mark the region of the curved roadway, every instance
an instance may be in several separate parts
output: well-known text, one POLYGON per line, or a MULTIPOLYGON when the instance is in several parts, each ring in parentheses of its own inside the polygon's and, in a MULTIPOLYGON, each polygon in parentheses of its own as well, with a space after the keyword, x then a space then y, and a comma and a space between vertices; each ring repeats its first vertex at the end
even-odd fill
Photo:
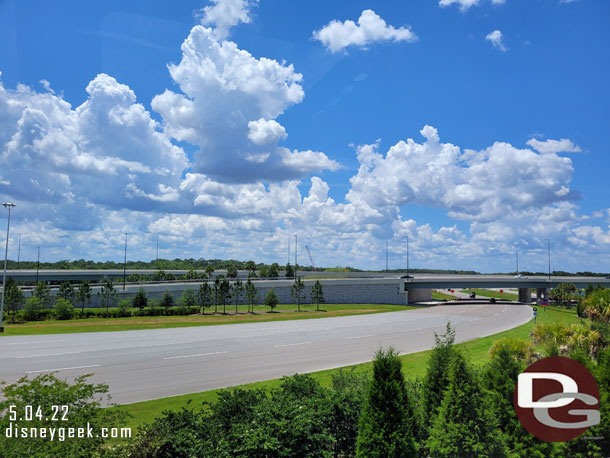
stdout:
POLYGON ((448 320, 456 326, 456 341, 460 342, 496 333, 519 325, 531 319, 532 311, 529 306, 497 303, 438 306, 424 309, 356 316, 317 319, 133 331, 6 337, 0 337, 0 379, 11 382, 26 374, 32 376, 57 370, 59 378, 71 378, 86 372, 95 372, 92 381, 108 383, 113 402, 121 404, 236 385, 300 373, 322 370, 371 360, 376 348, 392 345, 401 353, 411 353, 431 348, 434 344, 434 332, 443 333, 448 320))

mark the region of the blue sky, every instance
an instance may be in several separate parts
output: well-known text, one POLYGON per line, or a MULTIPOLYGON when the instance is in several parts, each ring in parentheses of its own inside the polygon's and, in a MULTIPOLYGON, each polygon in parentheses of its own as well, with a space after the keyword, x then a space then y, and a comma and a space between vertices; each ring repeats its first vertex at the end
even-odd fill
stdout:
POLYGON ((608 88, 610 5, 602 0, 451 0, 298 2, 233 0, 166 2, 1 1, 0 5, 0 198, 17 203, 12 219, 9 258, 16 259, 19 233, 22 241, 21 259, 34 259, 39 245, 44 259, 121 259, 125 231, 129 234, 129 259, 154 259, 158 237, 161 257, 228 258, 285 263, 288 239, 298 233, 300 253, 308 244, 317 265, 345 265, 377 269, 385 267, 385 243, 390 245, 390 267, 404 267, 406 238, 410 240, 412 267, 514 271, 515 248, 519 250, 521 269, 546 270, 546 240, 551 239, 553 269, 610 271, 609 161, 605 136, 610 126, 610 92, 608 88))

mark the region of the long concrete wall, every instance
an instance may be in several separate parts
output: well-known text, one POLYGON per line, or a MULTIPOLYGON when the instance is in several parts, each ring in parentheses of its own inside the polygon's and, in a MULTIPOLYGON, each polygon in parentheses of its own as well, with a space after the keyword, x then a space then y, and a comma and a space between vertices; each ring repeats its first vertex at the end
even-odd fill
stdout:
MULTIPOLYGON (((337 279, 329 280, 321 279, 326 303, 341 304, 389 304, 404 305, 408 302, 430 300, 430 289, 413 290, 408 292, 400 292, 399 279, 337 279)), ((128 285, 124 292, 121 285, 116 285, 119 300, 133 298, 141 287, 145 289, 148 298, 160 298, 168 290, 177 301, 186 289, 192 289, 197 292, 201 282, 187 283, 160 284, 148 285, 128 285)), ((293 281, 289 280, 252 281, 258 290, 258 304, 263 304, 266 293, 272 288, 279 297, 280 303, 291 304, 295 303, 290 291, 293 281)), ((305 287, 302 294, 306 298, 300 303, 311 304, 311 289, 316 280, 304 280, 305 287)), ((99 288, 94 287, 90 306, 95 307, 100 306, 99 288)), ((245 298, 241 298, 240 303, 245 303, 245 298)))

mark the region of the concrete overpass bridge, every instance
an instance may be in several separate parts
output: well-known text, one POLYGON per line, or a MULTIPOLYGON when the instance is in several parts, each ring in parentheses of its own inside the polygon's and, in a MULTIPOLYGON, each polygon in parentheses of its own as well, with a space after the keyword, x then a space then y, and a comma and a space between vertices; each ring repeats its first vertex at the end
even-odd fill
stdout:
MULTIPOLYGON (((566 283, 574 284, 577 289, 586 288, 588 285, 610 287, 610 279, 602 277, 585 277, 563 276, 550 277, 546 276, 518 277, 506 275, 458 275, 454 276, 416 276, 412 278, 401 278, 400 290, 408 294, 413 291, 417 297, 419 291, 424 290, 454 288, 458 289, 473 288, 491 289, 496 288, 508 288, 519 289, 519 302, 531 302, 531 290, 536 290, 538 300, 548 297, 548 293, 551 288, 556 288, 559 284, 566 283)), ((408 299, 411 301, 419 299, 408 299)))
MULTIPOLYGON (((557 277, 537 276, 517 278, 509 275, 462 275, 416 274, 411 278, 405 278, 396 274, 357 272, 299 272, 305 283, 305 304, 309 300, 311 288, 318 278, 324 286, 326 303, 375 303, 404 304, 430 300, 432 289, 499 288, 511 288, 518 289, 520 302, 531 302, 532 290, 536 290, 538 299, 548 298, 548 291, 562 283, 572 283, 578 288, 585 288, 589 285, 599 285, 610 288, 610 279, 602 277, 557 277)), ((121 284, 117 289, 120 299, 133 297, 140 288, 144 288, 149 297, 161 297, 167 290, 177 298, 187 289, 197 289, 203 280, 187 281, 163 282, 127 283, 124 290, 121 284)), ((113 270, 45 270, 38 273, 39 280, 57 283, 63 281, 99 281, 105 278, 122 279, 124 272, 120 269, 113 270)), ((293 301, 290 291, 293 280, 281 278, 277 279, 256 279, 254 282, 259 291, 259 304, 269 289, 274 288, 282 303, 289 303, 293 301)), ((35 281, 36 271, 7 271, 7 275, 18 281, 35 281)), ((127 277, 132 273, 153 275, 156 270, 126 270, 127 277)), ((177 276, 185 275, 187 271, 169 271, 177 276)), ((243 281, 247 276, 247 271, 240 271, 239 276, 243 281)), ((218 270, 214 274, 226 274, 226 271, 218 270)), ((32 292, 26 290, 25 293, 28 297, 32 292)), ((98 288, 93 286, 94 296, 98 288)), ((97 302, 94 297, 93 306, 97 302)))

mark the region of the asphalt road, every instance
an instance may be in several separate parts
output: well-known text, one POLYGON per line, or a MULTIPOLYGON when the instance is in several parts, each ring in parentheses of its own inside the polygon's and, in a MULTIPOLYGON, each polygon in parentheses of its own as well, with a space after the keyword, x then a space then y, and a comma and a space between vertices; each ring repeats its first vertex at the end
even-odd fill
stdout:
POLYGON ((108 383, 113 402, 122 404, 276 378, 286 375, 322 370, 371 360, 376 348, 392 345, 401 353, 411 353, 431 348, 434 344, 433 331, 443 333, 448 320, 456 326, 456 341, 464 341, 496 333, 527 322, 532 316, 531 308, 523 305, 503 304, 466 304, 430 307, 425 309, 367 315, 304 320, 150 330, 31 336, 0 337, 0 380, 11 382, 26 374, 30 376, 56 371, 58 376, 69 379, 87 372, 93 372, 92 381, 108 383))

